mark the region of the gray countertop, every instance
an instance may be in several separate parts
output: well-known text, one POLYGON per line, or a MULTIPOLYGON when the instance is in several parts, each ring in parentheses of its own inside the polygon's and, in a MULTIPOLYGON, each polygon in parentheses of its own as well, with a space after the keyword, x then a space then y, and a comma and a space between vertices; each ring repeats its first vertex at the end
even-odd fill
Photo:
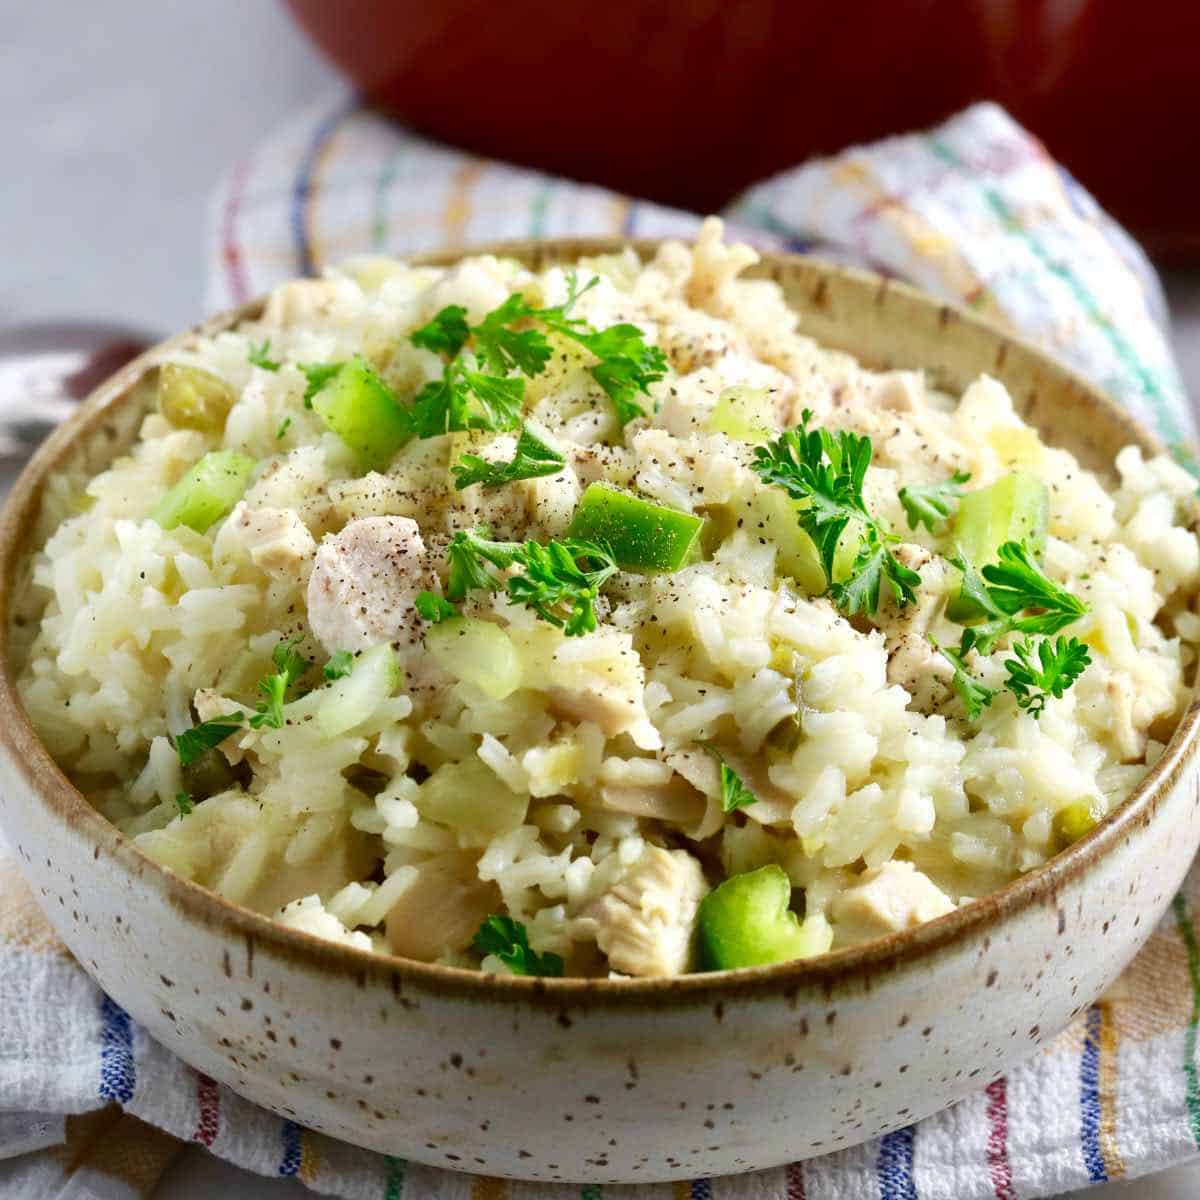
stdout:
MULTIPOLYGON (((337 80, 271 0, 206 0, 204 4, 118 0, 92 5, 69 0, 0 0, 0 144, 7 178, 0 192, 0 227, 4 232, 4 269, 0 277, 0 324, 45 318, 105 317, 155 333, 176 330, 202 315, 206 205, 218 176, 298 107, 338 87, 337 80)), ((308 1195, 299 1183, 263 1179, 240 1172, 196 1149, 187 1151, 160 1186, 159 1195, 176 1200, 199 1200, 219 1194, 230 1200, 308 1195)), ((1169 280, 1180 359, 1193 390, 1200 391, 1200 277, 1180 275, 1169 280)), ((1089 1193, 1099 1200, 1182 1200, 1200 1195, 1200 1166, 1188 1166, 1138 1183, 1112 1185, 1089 1193)))

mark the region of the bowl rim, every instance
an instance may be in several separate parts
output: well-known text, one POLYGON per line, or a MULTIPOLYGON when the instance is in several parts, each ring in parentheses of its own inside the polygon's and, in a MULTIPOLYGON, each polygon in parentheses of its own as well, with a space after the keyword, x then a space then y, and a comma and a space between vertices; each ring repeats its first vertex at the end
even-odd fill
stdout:
MULTIPOLYGON (((351 976, 363 987, 370 977, 398 993, 404 986, 467 1000, 603 1007, 710 1004, 779 992, 792 1001, 803 991, 817 990, 827 999, 838 986, 869 990, 875 977, 945 954, 1009 916, 1038 904, 1056 904, 1059 892, 1151 820, 1196 751, 1200 721, 1200 692, 1195 691, 1165 750, 1127 799, 1084 837, 1025 875, 930 922, 816 957, 760 967, 668 977, 620 979, 501 976, 344 946, 289 927, 227 899, 157 863, 95 809, 60 769, 36 733, 17 692, 12 668, 10 637, 12 602, 23 575, 45 485, 80 440, 95 435, 108 418, 130 402, 138 379, 163 358, 200 338, 228 330, 262 312, 265 296, 220 313, 152 347, 95 388, 78 410, 49 436, 23 468, 0 512, 0 749, 49 817, 91 842, 95 861, 104 851, 186 918, 239 934, 251 955, 258 946, 300 968, 351 976)), ((1031 343, 966 310, 947 305, 919 289, 859 269, 791 253, 759 251, 761 264, 807 271, 819 279, 839 278, 876 293, 890 291, 937 312, 943 325, 948 314, 1019 351, 1079 391, 1148 453, 1166 453, 1162 442, 1099 389, 1031 343)), ((489 242, 405 258, 413 266, 447 265, 478 254, 530 256, 542 252, 549 263, 632 248, 644 259, 670 238, 562 237, 489 242)))

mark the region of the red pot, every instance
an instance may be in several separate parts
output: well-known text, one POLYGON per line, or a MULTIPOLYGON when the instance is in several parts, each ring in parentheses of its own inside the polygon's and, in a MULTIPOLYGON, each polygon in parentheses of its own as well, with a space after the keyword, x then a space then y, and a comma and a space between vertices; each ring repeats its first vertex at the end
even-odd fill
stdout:
POLYGON ((630 0, 606 5, 585 0, 286 0, 297 17, 327 54, 372 98, 428 134, 471 149, 698 210, 713 210, 750 182, 818 153, 934 121, 975 98, 994 97, 1037 134, 1109 209, 1158 250, 1178 256, 1200 254, 1200 213, 1193 201, 1200 137, 1200 81, 1195 63, 1200 36, 1200 7, 1191 0, 850 0, 630 0))

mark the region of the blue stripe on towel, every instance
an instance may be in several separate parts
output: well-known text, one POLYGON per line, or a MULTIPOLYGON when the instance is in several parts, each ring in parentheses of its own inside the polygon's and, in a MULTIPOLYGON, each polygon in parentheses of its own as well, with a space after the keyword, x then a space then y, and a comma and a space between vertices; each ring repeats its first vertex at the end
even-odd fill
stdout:
POLYGON ((133 1052, 132 1024, 127 1012, 105 995, 101 1005, 102 1030, 101 1037, 99 1096, 123 1104, 132 1099, 136 1083, 136 1070, 133 1052))

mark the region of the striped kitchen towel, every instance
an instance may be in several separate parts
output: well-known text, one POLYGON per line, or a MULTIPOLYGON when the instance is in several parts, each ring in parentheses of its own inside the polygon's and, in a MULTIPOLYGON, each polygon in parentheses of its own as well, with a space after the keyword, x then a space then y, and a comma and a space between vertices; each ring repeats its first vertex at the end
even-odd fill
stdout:
MULTIPOLYGON (((1200 870, 1195 870, 1144 951, 1109 994, 1034 1059, 944 1113, 860 1147, 754 1175, 632 1188, 528 1185, 464 1176, 356 1149, 268 1114, 169 1055, 94 986, 55 939, 15 870, 0 857, 0 1195, 106 1200, 147 1195, 179 1146, 190 1141, 255 1172, 298 1179, 320 1193, 376 1200, 621 1200, 1020 1200, 1153 1171, 1195 1156, 1200 1148, 1200 952, 1191 914, 1200 902, 1200 870)), ((980 104, 932 132, 908 135, 797 168, 749 190, 726 213, 735 234, 761 246, 812 252, 873 267, 987 315, 1049 349, 1116 396, 1188 460, 1193 420, 1163 332, 1164 311, 1154 275, 1138 248, 1029 135, 993 106, 980 104)), ((297 273, 313 273, 351 253, 407 253, 500 238, 575 234, 690 235, 699 217, 472 156, 417 138, 352 100, 308 113, 231 172, 214 202, 209 302, 215 308, 242 301, 297 273)))

